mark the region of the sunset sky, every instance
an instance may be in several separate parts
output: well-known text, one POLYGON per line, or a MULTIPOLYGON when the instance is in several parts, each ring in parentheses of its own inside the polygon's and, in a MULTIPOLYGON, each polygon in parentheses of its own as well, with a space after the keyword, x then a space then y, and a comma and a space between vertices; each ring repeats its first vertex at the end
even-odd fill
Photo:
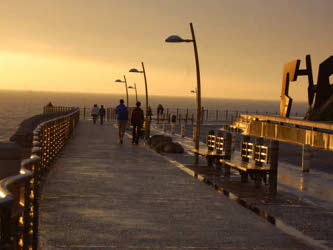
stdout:
MULTIPOLYGON (((196 87, 196 80, 193 47, 191 43, 169 44, 163 41, 170 35, 177 34, 184 38, 190 38, 189 22, 193 23, 197 39, 202 77, 202 96, 207 97, 266 99, 278 100, 280 95, 283 64, 294 59, 302 59, 301 67, 304 67, 305 54, 311 54, 315 81, 317 81, 317 65, 333 53, 333 0, 328 0, 146 0, 0 0, 0 89, 60 91, 71 92, 124 93, 124 86, 113 81, 126 75, 129 83, 137 82, 139 95, 144 93, 143 75, 127 72, 132 67, 140 68, 143 60, 146 68, 150 95, 190 96, 190 91, 196 87)), ((299 82, 291 85, 291 95, 296 100, 306 100, 307 81, 303 76, 299 82)))

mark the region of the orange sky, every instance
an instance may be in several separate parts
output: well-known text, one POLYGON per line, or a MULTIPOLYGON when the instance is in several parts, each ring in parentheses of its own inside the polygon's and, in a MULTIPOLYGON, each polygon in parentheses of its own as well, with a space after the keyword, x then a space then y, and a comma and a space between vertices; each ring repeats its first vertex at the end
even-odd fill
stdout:
MULTIPOLYGON (((193 22, 197 39, 202 77, 202 96, 207 97, 268 99, 279 100, 282 77, 283 64, 294 59, 304 59, 306 54, 311 53, 315 82, 317 78, 317 65, 333 53, 332 44, 333 0, 281 0, 277 1, 257 0, 85 0, 1 0, 0 5, 0 89, 10 89, 116 93, 123 93, 125 87, 113 81, 125 74, 129 83, 137 82, 139 94, 144 94, 143 75, 128 73, 129 68, 140 67, 140 61, 145 61, 150 94, 161 95, 188 96, 190 90, 196 87, 194 56, 192 44, 168 44, 163 41, 168 35, 177 34, 185 38, 190 38, 189 22, 193 22)), ((291 85, 291 95, 296 100, 306 100, 306 79, 300 78, 299 83, 291 85)))

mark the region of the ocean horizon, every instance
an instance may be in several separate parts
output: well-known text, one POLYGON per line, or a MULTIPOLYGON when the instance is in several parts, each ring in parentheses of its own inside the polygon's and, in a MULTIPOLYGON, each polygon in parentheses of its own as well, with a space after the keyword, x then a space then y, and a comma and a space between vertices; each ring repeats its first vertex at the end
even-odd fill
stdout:
MULTIPOLYGON (((19 124, 24 120, 34 115, 42 113, 42 108, 51 101, 53 105, 58 106, 84 107, 91 108, 94 104, 103 105, 106 107, 114 107, 119 103, 119 99, 126 99, 124 95, 120 94, 94 93, 81 93, 36 91, 14 90, 0 90, 0 141, 6 141, 16 130, 19 124)), ((277 114, 279 111, 279 100, 254 100, 236 99, 214 98, 204 98, 202 100, 202 106, 206 109, 223 111, 227 110, 232 111, 255 113, 266 114, 277 114)), ((167 107, 170 112, 174 112, 177 108, 182 110, 189 109, 190 113, 195 111, 196 104, 195 95, 192 97, 178 97, 151 95, 149 98, 149 103, 154 113, 156 113, 156 108, 158 104, 162 104, 166 110, 167 107)), ((299 102, 293 104, 291 114, 300 116, 304 115, 307 109, 307 102, 299 102)), ((135 97, 132 93, 129 97, 129 106, 134 106, 135 102, 135 97)), ((138 94, 138 100, 141 101, 143 106, 145 105, 145 96, 138 94)))

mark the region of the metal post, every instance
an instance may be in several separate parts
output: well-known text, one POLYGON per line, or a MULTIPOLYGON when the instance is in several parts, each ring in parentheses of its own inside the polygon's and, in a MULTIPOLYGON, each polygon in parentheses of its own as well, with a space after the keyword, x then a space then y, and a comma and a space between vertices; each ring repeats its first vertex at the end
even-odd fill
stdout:
POLYGON ((126 91, 126 104, 128 108, 129 106, 129 101, 128 94, 128 90, 127 83, 125 75, 124 74, 124 79, 126 91))
POLYGON ((185 122, 187 125, 188 115, 188 107, 186 110, 185 122))
POLYGON ((144 77, 145 84, 146 100, 146 117, 147 125, 145 129, 145 138, 146 140, 149 139, 150 123, 148 113, 148 109, 149 105, 148 100, 148 91, 146 75, 144 64, 142 61, 142 66, 144 77))
POLYGON ((178 118, 179 114, 179 109, 177 107, 176 112, 176 120, 180 118, 178 118))
POLYGON ((193 140, 196 141, 196 131, 197 131, 196 127, 193 127, 193 140))
MULTIPOLYGON (((243 183, 247 183, 248 181, 248 174, 247 172, 243 172, 242 170, 241 175, 241 182, 243 183)), ((250 142, 250 136, 246 136, 244 135, 243 137, 243 141, 241 142, 250 142)), ((245 162, 249 162, 249 158, 245 157, 242 156, 242 161, 245 162)), ((243 152, 242 147, 242 145, 240 151, 242 155, 242 150, 243 152)))
MULTIPOLYGON (((197 100, 197 114, 196 129, 196 133, 195 148, 198 152, 199 150, 200 133, 201 121, 200 123, 201 115, 201 87, 200 74, 199 61, 197 47, 193 25, 194 24, 190 23, 190 26, 192 37, 194 49, 195 59, 196 64, 197 84, 196 94, 197 100)), ((195 160, 196 165, 199 161, 199 157, 196 153, 195 160)))
POLYGON ((162 127, 163 132, 166 132, 166 120, 163 120, 162 127))
POLYGON ((201 115, 201 120, 202 124, 204 120, 204 115, 205 111, 203 106, 202 108, 201 115))
POLYGON ((232 149, 232 136, 230 132, 226 132, 224 137, 225 149, 225 156, 226 154, 225 159, 231 160, 229 159, 231 159, 232 149))
POLYGON ((269 185, 269 192, 271 195, 275 195, 277 191, 277 185, 278 171, 278 167, 279 149, 279 142, 274 140, 272 140, 270 144, 270 151, 271 149, 270 158, 270 166, 269 185))
POLYGON ((181 126, 181 137, 183 137, 184 139, 185 135, 185 123, 182 123, 181 126))
POLYGON ((136 83, 134 83, 135 92, 136 98, 136 104, 138 101, 137 92, 136 83))
POLYGON ((302 171, 305 172, 309 172, 311 163, 312 154, 311 149, 309 145, 303 145, 302 148, 302 171))

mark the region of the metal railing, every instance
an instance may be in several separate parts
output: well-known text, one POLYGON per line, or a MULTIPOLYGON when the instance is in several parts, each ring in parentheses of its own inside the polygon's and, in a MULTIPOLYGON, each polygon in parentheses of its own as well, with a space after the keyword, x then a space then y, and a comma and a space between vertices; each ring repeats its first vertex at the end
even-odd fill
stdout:
MULTIPOLYGON (((64 115, 42 123, 38 125, 34 132, 32 153, 30 158, 22 161, 20 174, 6 178, 0 181, 0 249, 37 249, 38 243, 38 219, 39 215, 38 211, 39 191, 42 176, 47 172, 55 158, 71 136, 79 121, 79 117, 80 113, 79 109, 70 109, 61 111, 72 111, 64 115)), ((55 108, 53 112, 60 112, 55 108)), ((52 112, 52 110, 50 109, 46 112, 52 112)))
MULTIPOLYGON (((233 110, 223 109, 225 110, 219 109, 202 109, 201 114, 202 114, 201 121, 204 122, 232 122, 239 118, 243 114, 258 114, 278 116, 278 112, 266 112, 233 110)), ((172 114, 176 116, 176 123, 182 123, 180 122, 191 123, 195 123, 196 113, 195 109, 187 108, 165 108, 164 113, 159 115, 155 112, 151 119, 161 121, 167 120, 166 121, 170 122, 172 118, 172 114)), ((106 115, 105 117, 107 121, 115 120, 116 118, 115 108, 109 107, 105 107, 106 111, 106 115)), ((83 120, 90 118, 91 108, 84 107, 80 108, 81 112, 81 116, 83 120)), ((132 106, 129 109, 129 115, 131 114, 132 106)), ((296 113, 293 115, 298 116, 303 114, 296 113)))

